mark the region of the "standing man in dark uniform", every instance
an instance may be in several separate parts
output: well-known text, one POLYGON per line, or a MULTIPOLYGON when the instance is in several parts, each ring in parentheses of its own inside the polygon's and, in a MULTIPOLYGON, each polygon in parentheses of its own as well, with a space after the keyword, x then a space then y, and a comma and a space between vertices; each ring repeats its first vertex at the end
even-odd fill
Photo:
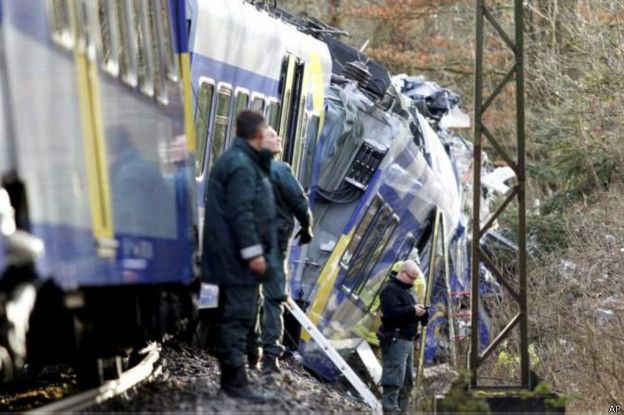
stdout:
POLYGON ((271 259, 276 249, 276 212, 272 187, 269 176, 270 172, 271 153, 261 147, 267 125, 262 115, 255 111, 243 110, 236 120, 237 136, 233 144, 216 162, 210 173, 205 200, 205 212, 203 251, 203 280, 219 286, 219 308, 217 320, 215 351, 221 367, 221 390, 229 396, 245 398, 256 401, 263 401, 263 396, 250 388, 245 367, 247 335, 255 320, 258 286, 271 268, 271 259))
POLYGON ((427 325, 428 315, 425 307, 419 304, 411 289, 417 279, 422 273, 416 263, 411 260, 406 260, 402 265, 396 277, 391 277, 389 281, 384 287, 380 295, 380 308, 382 312, 382 324, 378 332, 382 354, 382 377, 383 397, 382 402, 384 411, 390 412, 407 411, 409 406, 409 400, 413 384, 413 365, 414 347, 413 343, 417 335, 419 321, 423 325, 427 325))
MULTIPOLYGON (((263 351, 262 366, 263 373, 267 374, 281 372, 278 361, 284 351, 282 340, 284 331, 283 312, 283 303, 286 299, 286 277, 284 266, 289 240, 294 229, 294 217, 298 220, 301 228, 297 235, 299 245, 307 244, 312 240, 311 225, 311 215, 308 205, 308 201, 300 184, 294 176, 290 166, 285 162, 278 160, 271 160, 271 176, 277 211, 277 230, 278 250, 274 252, 276 266, 270 270, 265 281, 262 286, 263 302, 263 314, 260 326, 263 351)), ((282 152, 282 140, 270 126, 266 131, 263 143, 264 148, 268 150, 275 156, 282 152)), ((250 356, 250 366, 253 366, 253 356, 250 356)), ((257 339, 257 331, 254 337, 257 339)))

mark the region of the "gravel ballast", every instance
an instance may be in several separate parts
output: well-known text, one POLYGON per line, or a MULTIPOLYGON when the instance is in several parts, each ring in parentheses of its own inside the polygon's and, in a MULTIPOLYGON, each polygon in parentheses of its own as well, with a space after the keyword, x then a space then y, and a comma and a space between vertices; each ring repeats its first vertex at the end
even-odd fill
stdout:
POLYGON ((252 379, 253 387, 266 393, 270 398, 265 404, 255 404, 243 399, 232 399, 219 392, 219 372, 217 360, 202 350, 177 343, 170 343, 162 348, 160 365, 163 369, 150 380, 121 396, 91 408, 88 412, 119 411, 139 412, 143 411, 210 412, 281 412, 368 412, 369 408, 349 391, 332 384, 323 383, 312 376, 295 361, 282 361, 282 374, 264 376, 254 373, 252 379))

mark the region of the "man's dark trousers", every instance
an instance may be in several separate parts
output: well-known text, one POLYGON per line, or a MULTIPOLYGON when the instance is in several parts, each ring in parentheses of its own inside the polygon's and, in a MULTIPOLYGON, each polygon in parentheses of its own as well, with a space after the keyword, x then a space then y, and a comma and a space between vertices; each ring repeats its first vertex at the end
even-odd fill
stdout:
POLYGON ((381 384, 383 388, 383 395, 382 402, 384 410, 393 411, 399 410, 405 413, 409 408, 409 400, 413 385, 413 367, 414 347, 413 342, 399 338, 393 340, 389 340, 387 346, 382 346, 382 359, 383 367, 381 384))
POLYGON ((262 285, 262 293, 264 298, 263 307, 261 338, 263 347, 263 351, 266 356, 277 358, 281 357, 285 349, 282 343, 282 338, 284 333, 283 314, 283 303, 286 299, 286 280, 284 268, 285 253, 280 250, 276 250, 274 254, 275 258, 275 266, 271 268, 266 280, 262 285))
POLYGON ((219 359, 222 363, 231 367, 243 367, 247 359, 247 343, 246 334, 253 329, 255 319, 258 285, 252 285, 226 286, 220 286, 219 299, 219 326, 216 335, 216 353, 219 359))

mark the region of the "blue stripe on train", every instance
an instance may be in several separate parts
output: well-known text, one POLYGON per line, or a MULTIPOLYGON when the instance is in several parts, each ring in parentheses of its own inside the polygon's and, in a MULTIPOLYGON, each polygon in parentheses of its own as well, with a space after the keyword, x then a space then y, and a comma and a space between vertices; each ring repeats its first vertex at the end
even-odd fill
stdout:
POLYGON ((189 283, 193 276, 192 266, 193 240, 191 225, 192 206, 189 197, 191 190, 190 178, 181 170, 175 177, 175 216, 177 233, 170 238, 159 238, 140 235, 131 235, 120 233, 115 233, 115 240, 119 243, 115 258, 103 259, 98 256, 96 244, 91 229, 65 225, 36 222, 31 225, 33 234, 43 239, 47 253, 38 263, 38 270, 43 278, 53 277, 62 288, 72 288, 78 286, 103 285, 150 284, 174 282, 189 283))
POLYGON ((279 81, 259 74, 197 53, 192 53, 192 65, 191 75, 194 88, 198 87, 199 78, 203 76, 211 78, 215 83, 224 82, 231 84, 234 88, 239 87, 248 89, 251 92, 258 92, 268 96, 277 97, 279 89, 279 81))
POLYGON ((183 241, 175 239, 165 239, 125 235, 115 235, 119 245, 115 258, 107 259, 98 257, 96 243, 90 229, 83 229, 71 226, 46 224, 34 222, 32 226, 33 235, 43 238, 47 253, 37 264, 39 274, 43 279, 52 278, 63 288, 70 289, 82 286, 141 284, 152 284, 174 282, 189 283, 192 277, 192 269, 189 246, 183 241))

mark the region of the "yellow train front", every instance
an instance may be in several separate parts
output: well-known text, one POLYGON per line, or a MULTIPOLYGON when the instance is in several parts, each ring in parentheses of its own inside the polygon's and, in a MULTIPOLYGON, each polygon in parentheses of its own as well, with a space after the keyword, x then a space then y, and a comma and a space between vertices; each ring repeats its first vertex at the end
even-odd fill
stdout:
MULTIPOLYGON (((78 367, 81 380, 89 384, 102 380, 102 361, 118 366, 121 357, 150 341, 181 329, 193 310, 194 255, 197 250, 193 184, 194 144, 190 115, 190 91, 183 86, 189 79, 185 2, 174 0, 129 1, 121 0, 48 0, 16 1, 4 0, 0 2, 3 79, 3 118, 12 128, 4 128, 0 140, 11 149, 6 167, 26 191, 27 205, 20 226, 42 241, 46 252, 35 264, 37 279, 25 275, 5 293, 8 297, 19 283, 36 287, 36 301, 28 309, 30 320, 26 342, 28 362, 33 370, 52 362, 72 362, 78 367)), ((9 193, 13 202, 19 195, 9 193)))

